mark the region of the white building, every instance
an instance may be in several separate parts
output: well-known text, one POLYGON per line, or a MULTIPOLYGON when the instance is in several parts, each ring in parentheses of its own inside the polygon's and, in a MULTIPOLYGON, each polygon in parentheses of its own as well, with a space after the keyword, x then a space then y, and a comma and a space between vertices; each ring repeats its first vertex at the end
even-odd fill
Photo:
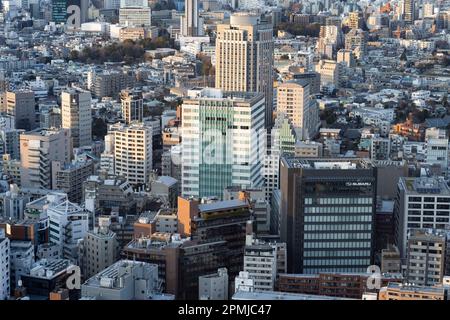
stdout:
POLYGON ((158 280, 158 265, 128 260, 121 260, 87 280, 82 286, 81 291, 82 298, 86 299, 107 300, 151 300, 153 296, 158 294, 159 281, 158 280))
POLYGON ((201 276, 199 278, 199 300, 228 300, 229 297, 228 284, 229 283, 227 269, 225 268, 220 268, 217 273, 209 275, 201 276))
POLYGON ((118 123, 109 128, 109 133, 113 135, 114 143, 114 170, 115 174, 124 176, 132 184, 148 184, 152 167, 152 127, 142 123, 134 122, 129 125, 126 125, 118 123))
POLYGON ((48 205, 47 212, 49 220, 49 241, 58 245, 60 250, 60 257, 77 263, 78 255, 78 244, 79 240, 83 239, 89 229, 88 213, 78 205, 70 202, 65 198, 63 201, 60 197, 57 201, 53 201, 48 205))
POLYGON ((250 277, 248 272, 243 271, 242 270, 236 278, 235 276, 235 293, 240 291, 247 292, 253 292, 254 290, 254 280, 250 277))
POLYGON ((4 230, 0 228, 0 300, 6 300, 10 295, 10 256, 9 258, 10 252, 10 240, 7 238, 4 230))
POLYGON ((399 249, 402 258, 406 257, 409 230, 413 229, 424 229, 428 228, 439 229, 443 229, 450 224, 450 189, 446 182, 440 178, 432 178, 424 177, 422 178, 400 178, 398 185, 398 194, 394 207, 396 244, 399 249))
POLYGON ((431 164, 439 164, 443 171, 447 171, 448 167, 448 162, 449 142, 447 138, 441 139, 429 138, 426 142, 426 163, 431 164))

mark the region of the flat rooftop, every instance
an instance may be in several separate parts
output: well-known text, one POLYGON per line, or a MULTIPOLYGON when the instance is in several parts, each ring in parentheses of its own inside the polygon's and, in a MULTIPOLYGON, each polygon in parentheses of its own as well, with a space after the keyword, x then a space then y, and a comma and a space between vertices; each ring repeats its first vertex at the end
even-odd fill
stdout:
POLYGON ((450 189, 446 182, 442 179, 431 177, 427 177, 411 178, 401 177, 399 182, 407 192, 409 196, 410 195, 424 195, 429 194, 450 195, 450 189))
POLYGON ((372 168, 371 162, 364 159, 357 159, 359 158, 351 159, 323 159, 325 158, 308 159, 297 157, 284 157, 285 161, 290 168, 295 168, 312 169, 321 170, 325 169, 332 170, 344 170, 363 169, 367 169, 372 168))
POLYGON ((244 201, 236 199, 233 200, 219 201, 211 203, 201 204, 198 205, 199 211, 200 213, 204 213, 217 211, 235 209, 237 208, 248 207, 247 203, 244 201))
POLYGON ((356 300, 354 299, 343 298, 326 296, 317 295, 301 294, 283 292, 269 291, 258 291, 250 292, 238 291, 233 295, 232 300, 356 300))

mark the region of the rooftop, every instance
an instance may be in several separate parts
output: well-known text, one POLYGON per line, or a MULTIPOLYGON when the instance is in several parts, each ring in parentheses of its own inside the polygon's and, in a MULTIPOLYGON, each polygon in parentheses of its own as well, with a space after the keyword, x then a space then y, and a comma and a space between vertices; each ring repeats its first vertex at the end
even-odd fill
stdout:
POLYGON ((284 157, 287 164, 290 168, 316 169, 337 169, 341 170, 358 169, 368 169, 372 166, 370 162, 364 159, 326 159, 322 158, 312 159, 308 159, 293 157, 284 157))
POLYGON ((285 292, 267 291, 260 291, 250 292, 238 291, 233 295, 232 299, 235 300, 353 300, 355 299, 350 299, 335 297, 315 295, 303 294, 289 293, 285 292))
POLYGON ((198 207, 200 213, 214 212, 215 211, 228 210, 238 208, 247 208, 248 204, 244 201, 236 199, 233 200, 219 201, 211 203, 201 204, 200 203, 198 207))
POLYGON ((403 177, 399 179, 399 184, 403 185, 403 188, 407 191, 408 195, 438 194, 443 195, 450 195, 450 188, 444 180, 437 178, 432 177, 428 177, 410 178, 403 177))

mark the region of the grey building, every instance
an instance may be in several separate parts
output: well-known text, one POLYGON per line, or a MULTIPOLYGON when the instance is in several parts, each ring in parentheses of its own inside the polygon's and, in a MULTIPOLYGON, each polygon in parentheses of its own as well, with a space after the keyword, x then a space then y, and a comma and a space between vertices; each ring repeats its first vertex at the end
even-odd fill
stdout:
POLYGON ((152 296, 158 294, 158 266, 155 264, 151 264, 143 262, 139 262, 128 260, 120 260, 96 275, 86 281, 81 288, 81 294, 83 298, 93 298, 99 300, 151 300, 152 296))
POLYGON ((398 247, 402 258, 406 258, 407 254, 408 240, 408 232, 412 229, 422 229, 426 228, 443 229, 449 224, 450 214, 450 188, 444 180, 439 178, 434 178, 422 177, 420 178, 400 178, 398 185, 398 194, 394 206, 394 235, 397 247, 398 247))
POLYGON ((367 161, 360 159, 315 159, 311 160, 283 157, 280 164, 281 178, 281 241, 287 242, 287 264, 288 272, 303 273, 311 274, 321 272, 364 272, 373 260, 373 230, 376 207, 376 169, 367 161))

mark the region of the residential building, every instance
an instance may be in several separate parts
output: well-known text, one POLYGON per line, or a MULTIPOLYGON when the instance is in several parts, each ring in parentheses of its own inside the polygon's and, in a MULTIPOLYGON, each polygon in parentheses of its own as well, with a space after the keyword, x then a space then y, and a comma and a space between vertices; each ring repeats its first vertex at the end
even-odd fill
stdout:
POLYGON ((125 121, 128 125, 129 124, 134 121, 143 122, 143 100, 141 92, 136 92, 129 90, 122 90, 121 95, 122 117, 125 121))
POLYGON ((218 273, 202 276, 199 277, 199 300, 228 300, 229 296, 229 282, 227 270, 226 268, 221 268, 216 272, 218 273))
POLYGON ((72 140, 72 147, 77 148, 85 146, 90 146, 92 142, 92 126, 91 103, 91 92, 78 89, 71 89, 61 92, 61 101, 62 127, 66 129, 70 129, 70 132, 72 140))
POLYGON ((62 191, 67 194, 69 201, 77 203, 81 203, 83 196, 83 183, 94 173, 94 164, 92 160, 85 161, 74 161, 70 163, 62 163, 58 161, 52 161, 52 185, 54 189, 62 191))
POLYGON ((314 138, 318 132, 319 120, 319 111, 318 107, 313 99, 311 99, 310 86, 310 82, 303 80, 292 80, 281 84, 277 88, 277 113, 285 113, 291 121, 295 130, 297 139, 304 140, 314 138))
POLYGON ((36 118, 35 103, 35 96, 33 91, 21 90, 15 91, 6 91, 6 103, 3 110, 6 114, 14 117, 15 125, 14 129, 23 129, 29 131, 37 128, 36 118))
POLYGON ((89 230, 84 237, 81 247, 80 257, 83 277, 87 279, 100 272, 110 266, 118 260, 119 253, 117 240, 116 238, 116 234, 109 229, 110 225, 110 219, 103 217, 99 217, 99 227, 93 230, 89 230))
POLYGON ((427 229, 423 230, 419 229, 411 229, 408 239, 407 264, 406 278, 409 283, 422 286, 432 286, 442 283, 445 269, 446 247, 447 232, 440 230, 427 229))
POLYGON ((37 129, 37 130, 26 132, 20 135, 20 149, 21 171, 21 187, 52 189, 52 161, 58 161, 62 163, 68 163, 71 158, 72 152, 70 130, 66 129, 37 129))
POLYGON ((408 234, 411 229, 444 229, 449 224, 450 214, 450 189, 444 180, 436 177, 431 177, 407 178, 401 177, 398 183, 398 191, 394 207, 395 239, 397 247, 399 248, 402 259, 406 258, 408 247, 408 234))

